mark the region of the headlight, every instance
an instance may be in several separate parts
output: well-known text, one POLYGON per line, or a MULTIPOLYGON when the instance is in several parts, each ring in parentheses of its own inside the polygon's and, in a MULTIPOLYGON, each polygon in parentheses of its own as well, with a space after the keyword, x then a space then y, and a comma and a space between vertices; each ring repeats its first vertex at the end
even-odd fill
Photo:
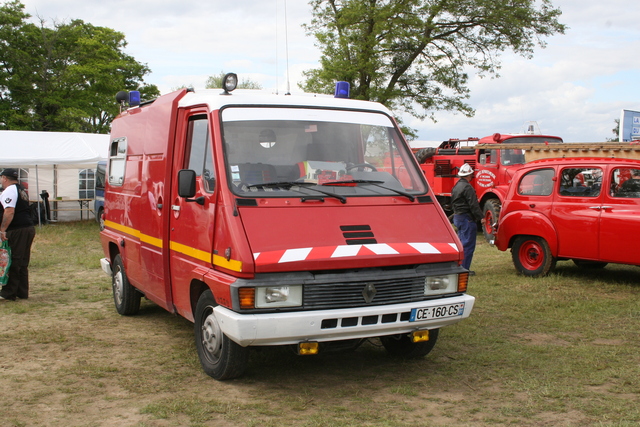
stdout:
POLYGON ((291 307, 302 306, 302 285, 298 285, 296 286, 266 287, 260 287, 256 288, 256 293, 255 304, 256 308, 268 308, 291 307))
POLYGON ((451 275, 435 276, 429 276, 425 278, 425 282, 424 295, 427 296, 451 293, 454 293, 458 291, 458 274, 449 274, 451 275))

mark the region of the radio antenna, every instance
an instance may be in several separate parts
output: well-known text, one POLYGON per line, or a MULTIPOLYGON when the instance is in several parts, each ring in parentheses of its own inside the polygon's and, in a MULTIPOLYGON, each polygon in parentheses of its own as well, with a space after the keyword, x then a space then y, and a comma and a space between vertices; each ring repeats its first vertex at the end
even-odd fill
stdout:
POLYGON ((287 13, 287 4, 286 0, 284 0, 284 5, 285 27, 285 38, 286 60, 286 73, 287 87, 287 91, 284 95, 291 95, 290 90, 289 64, 288 38, 288 34, 287 13))
POLYGON ((279 19, 278 0, 276 0, 275 5, 276 3, 276 20, 275 18, 276 26, 276 48, 275 56, 276 78, 276 87, 275 92, 277 96, 279 93, 279 55, 278 46, 279 36, 278 38, 279 32, 279 19))

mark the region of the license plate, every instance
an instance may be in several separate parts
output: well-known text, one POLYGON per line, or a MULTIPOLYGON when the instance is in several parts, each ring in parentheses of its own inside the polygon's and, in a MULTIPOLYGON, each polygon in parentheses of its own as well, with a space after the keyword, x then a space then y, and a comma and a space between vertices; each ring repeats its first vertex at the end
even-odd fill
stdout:
POLYGON ((456 303, 458 304, 453 304, 435 307, 421 308, 415 308, 411 310, 410 318, 410 322, 421 321, 425 320, 445 318, 449 317, 462 316, 464 309, 464 303, 456 303))

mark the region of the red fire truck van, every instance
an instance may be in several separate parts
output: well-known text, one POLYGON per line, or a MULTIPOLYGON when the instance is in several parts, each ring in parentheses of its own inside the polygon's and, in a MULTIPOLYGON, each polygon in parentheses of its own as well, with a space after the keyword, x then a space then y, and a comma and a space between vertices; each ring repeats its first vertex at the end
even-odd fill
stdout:
MULTIPOLYGON (((105 191, 102 269, 112 276, 115 309, 124 316, 139 312, 141 296, 194 323, 195 343, 205 373, 219 380, 241 376, 247 364, 250 347, 284 345, 303 355, 356 346, 368 338, 378 338, 389 353, 409 357, 424 356, 433 348, 440 328, 469 317, 475 298, 466 293, 468 272, 460 266, 463 249, 389 111, 379 104, 327 96, 300 96, 265 94, 258 91, 232 91, 233 84, 223 90, 180 90, 125 110, 113 121, 105 191)), ((136 104, 134 94, 121 94, 121 101, 136 104)), ((225 83, 238 79, 231 74, 225 83)))

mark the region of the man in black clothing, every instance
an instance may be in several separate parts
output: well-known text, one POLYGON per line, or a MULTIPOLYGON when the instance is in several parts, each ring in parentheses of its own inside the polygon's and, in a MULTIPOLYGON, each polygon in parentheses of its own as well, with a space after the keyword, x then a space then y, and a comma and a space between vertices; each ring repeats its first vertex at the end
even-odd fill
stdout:
MULTIPOLYGON (((483 225, 485 221, 477 199, 476 192, 469 182, 473 178, 474 170, 466 162, 459 170, 458 175, 460 178, 452 190, 451 201, 454 214, 454 224, 458 231, 458 236, 463 246, 464 254, 463 267, 469 271, 476 245, 477 223, 479 220, 483 225)), ((475 274, 471 270, 470 274, 475 274)))
POLYGON ((4 211, 0 225, 0 237, 2 241, 8 240, 11 251, 11 263, 8 281, 0 291, 0 298, 4 300, 16 300, 16 298, 26 299, 29 295, 28 267, 30 259, 31 246, 35 235, 35 228, 31 219, 28 197, 25 190, 18 182, 18 169, 6 168, 0 174, 0 182, 4 190, 0 196, 0 198, 4 211))

